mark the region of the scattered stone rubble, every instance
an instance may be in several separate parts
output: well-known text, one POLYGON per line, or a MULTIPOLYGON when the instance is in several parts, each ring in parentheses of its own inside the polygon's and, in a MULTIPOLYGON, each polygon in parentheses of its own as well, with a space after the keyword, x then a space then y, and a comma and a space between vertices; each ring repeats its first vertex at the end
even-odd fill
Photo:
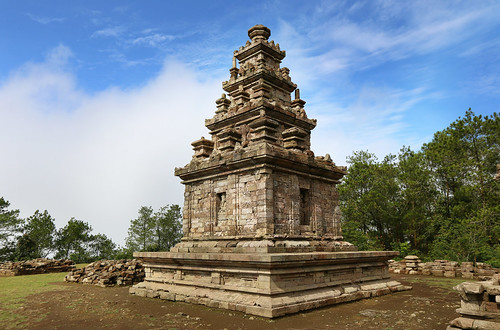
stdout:
POLYGON ((490 281, 476 283, 470 282, 464 282, 453 288, 459 292, 461 297, 461 308, 456 310, 461 316, 453 320, 447 328, 447 330, 458 329, 470 329, 487 330, 500 329, 500 275, 496 273, 490 281))
POLYGON ((123 259, 121 260, 100 260, 92 263, 83 268, 75 270, 66 275, 65 280, 67 282, 72 282, 97 285, 102 287, 113 286, 129 286, 143 281, 145 276, 144 268, 140 260, 133 259, 131 260, 123 259))
POLYGON ((68 260, 62 259, 58 260, 42 258, 32 260, 26 261, 0 263, 0 276, 14 276, 25 275, 38 274, 60 272, 67 272, 73 270, 75 267, 73 260, 68 260))
POLYGON ((398 274, 421 275, 429 275, 443 277, 460 277, 468 279, 485 280, 491 279, 493 275, 500 273, 500 269, 491 267, 491 265, 483 263, 477 263, 475 268, 472 262, 464 262, 460 263, 455 261, 441 260, 436 260, 432 262, 423 263, 416 255, 410 255, 399 261, 389 260, 389 272, 398 274))

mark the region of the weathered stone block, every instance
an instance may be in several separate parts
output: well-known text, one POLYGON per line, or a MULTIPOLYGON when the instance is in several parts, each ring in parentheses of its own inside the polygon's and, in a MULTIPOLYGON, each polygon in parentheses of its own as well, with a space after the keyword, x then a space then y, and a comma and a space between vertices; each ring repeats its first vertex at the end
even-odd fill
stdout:
POLYGON ((500 306, 496 302, 484 301, 483 302, 482 306, 483 306, 485 311, 487 311, 499 313, 500 311, 500 306))
POLYGON ((168 300, 173 301, 175 301, 175 294, 170 292, 161 292, 159 296, 160 299, 168 300))
POLYGON ((480 283, 464 282, 459 285, 465 293, 473 295, 478 295, 482 294, 485 290, 482 284, 480 283))
POLYGON ((442 270, 431 270, 431 274, 434 276, 443 277, 444 275, 444 271, 442 270))
POLYGON ((444 271, 444 274, 443 272, 444 277, 453 278, 457 275, 456 274, 454 270, 450 270, 452 271, 444 271))
POLYGON ((480 311, 481 309, 481 307, 482 301, 477 300, 473 300, 469 301, 461 300, 461 308, 465 310, 476 311, 480 311))
POLYGON ((474 320, 472 319, 461 317, 459 317, 450 322, 450 325, 457 328, 462 329, 473 329, 473 326, 474 320))

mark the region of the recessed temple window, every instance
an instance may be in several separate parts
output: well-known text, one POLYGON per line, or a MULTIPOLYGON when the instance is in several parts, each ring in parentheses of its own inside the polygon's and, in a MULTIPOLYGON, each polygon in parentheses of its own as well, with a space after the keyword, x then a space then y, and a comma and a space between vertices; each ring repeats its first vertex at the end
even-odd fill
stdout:
POLYGON ((226 217, 226 194, 227 193, 223 192, 221 193, 217 193, 216 198, 216 221, 215 225, 218 225, 218 220, 227 218, 226 217))
POLYGON ((310 211, 309 213, 310 207, 310 202, 309 191, 310 190, 301 188, 300 191, 300 225, 310 225, 310 211))

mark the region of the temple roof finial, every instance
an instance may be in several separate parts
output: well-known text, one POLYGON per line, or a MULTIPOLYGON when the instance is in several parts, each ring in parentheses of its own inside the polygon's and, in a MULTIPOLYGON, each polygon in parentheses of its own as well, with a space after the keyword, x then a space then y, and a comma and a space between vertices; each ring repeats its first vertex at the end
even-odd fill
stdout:
POLYGON ((263 25, 259 24, 254 26, 248 30, 248 35, 252 41, 264 40, 268 40, 269 36, 270 38, 271 33, 270 29, 263 25))

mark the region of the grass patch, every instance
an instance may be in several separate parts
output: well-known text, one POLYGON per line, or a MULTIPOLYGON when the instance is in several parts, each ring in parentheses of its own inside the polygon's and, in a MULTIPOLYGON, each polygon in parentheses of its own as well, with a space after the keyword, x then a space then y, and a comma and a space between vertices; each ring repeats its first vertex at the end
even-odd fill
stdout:
POLYGON ((26 319, 26 317, 16 312, 21 307, 22 307, 29 295, 35 294, 48 291, 63 290, 63 287, 56 288, 49 283, 56 282, 62 282, 66 274, 65 272, 62 273, 56 273, 18 276, 10 277, 0 277, 0 328, 10 328, 19 327, 26 319))
POLYGON ((76 268, 76 269, 80 269, 85 267, 91 263, 81 263, 79 264, 75 264, 76 268))
POLYGON ((466 281, 469 282, 478 282, 470 279, 456 278, 437 277, 427 276, 409 276, 405 278, 405 280, 412 283, 424 283, 431 287, 435 287, 439 288, 444 289, 451 292, 457 292, 452 288, 455 286, 466 281))
POLYGON ((66 305, 65 308, 69 309, 73 309, 75 310, 80 308, 80 306, 84 303, 80 300, 75 300, 71 302, 66 305))

